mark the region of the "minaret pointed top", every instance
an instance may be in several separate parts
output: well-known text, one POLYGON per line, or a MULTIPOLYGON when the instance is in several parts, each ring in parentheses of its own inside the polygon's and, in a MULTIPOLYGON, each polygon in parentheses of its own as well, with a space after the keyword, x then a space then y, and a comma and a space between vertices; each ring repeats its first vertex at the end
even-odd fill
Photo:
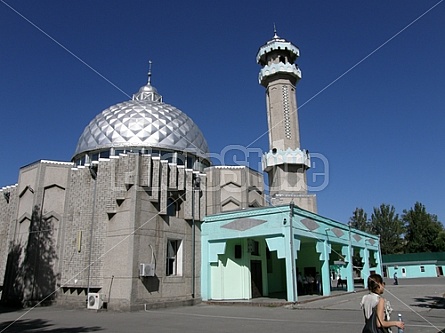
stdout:
POLYGON ((276 26, 274 22, 273 26, 274 24, 274 37, 272 38, 276 39, 280 37, 277 35, 277 33, 276 26))

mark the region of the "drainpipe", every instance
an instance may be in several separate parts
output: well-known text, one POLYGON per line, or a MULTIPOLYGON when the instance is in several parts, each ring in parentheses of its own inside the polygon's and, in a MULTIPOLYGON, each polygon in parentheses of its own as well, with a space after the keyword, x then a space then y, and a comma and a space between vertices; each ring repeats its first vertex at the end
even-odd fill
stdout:
POLYGON ((296 291, 297 286, 295 264, 294 242, 293 239, 293 219, 294 203, 293 200, 290 204, 290 208, 289 219, 290 220, 289 225, 290 233, 289 231, 290 237, 290 244, 291 256, 290 254, 291 262, 292 275, 293 297, 293 302, 296 302, 297 298, 296 291))
POLYGON ((94 170, 93 165, 91 165, 89 169, 92 178, 94 182, 93 199, 92 208, 92 212, 90 230, 90 237, 89 252, 88 267, 87 288, 87 303, 88 301, 88 295, 90 291, 90 281, 91 271, 92 251, 93 235, 94 227, 94 223, 95 209, 96 203, 97 177, 97 173, 95 169, 94 170))
POLYGON ((192 174, 192 179, 192 295, 191 293, 192 298, 195 298, 195 275, 196 267, 195 262, 196 258, 195 251, 195 239, 196 235, 195 216, 195 189, 199 190, 200 188, 200 179, 199 175, 192 174))

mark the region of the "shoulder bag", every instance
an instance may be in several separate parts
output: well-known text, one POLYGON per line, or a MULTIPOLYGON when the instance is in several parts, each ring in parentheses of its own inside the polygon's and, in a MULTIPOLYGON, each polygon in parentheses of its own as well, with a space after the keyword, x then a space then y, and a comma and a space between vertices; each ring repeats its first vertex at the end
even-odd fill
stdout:
POLYGON ((386 333, 389 331, 385 328, 384 328, 379 318, 376 313, 376 308, 373 308, 371 316, 367 319, 365 315, 365 325, 363 328, 362 333, 386 333), (378 319, 379 320, 381 327, 377 327, 376 319, 377 320, 378 319))

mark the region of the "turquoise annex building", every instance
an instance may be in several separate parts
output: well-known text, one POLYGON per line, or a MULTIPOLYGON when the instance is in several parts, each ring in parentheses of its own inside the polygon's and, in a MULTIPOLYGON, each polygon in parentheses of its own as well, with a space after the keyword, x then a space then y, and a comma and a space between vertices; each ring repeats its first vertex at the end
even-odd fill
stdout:
POLYGON ((378 237, 350 228, 346 225, 302 209, 291 204, 285 206, 269 207, 223 213, 206 217, 202 227, 201 239, 202 243, 202 271, 201 291, 203 300, 220 300, 249 299, 262 296, 283 296, 288 302, 298 301, 298 273, 315 276, 319 272, 321 279, 322 293, 325 297, 331 294, 331 267, 337 263, 342 262, 342 278, 346 280, 348 292, 354 290, 354 272, 351 257, 352 253, 359 253, 363 264, 361 275, 366 284, 366 278, 372 272, 381 273, 381 262, 378 237))
POLYGON ((379 237, 349 228, 346 224, 318 215, 315 195, 308 193, 306 171, 311 167, 309 151, 300 147, 300 140, 296 94, 296 85, 303 75, 295 62, 299 55, 299 49, 290 42, 279 37, 275 32, 275 36, 259 49, 256 59, 261 68, 258 82, 265 88, 269 139, 269 151, 264 154, 262 160, 263 170, 268 176, 268 187, 271 206, 246 209, 226 212, 222 211, 205 217, 201 227, 201 292, 203 300, 222 300, 249 299, 257 297, 274 297, 283 298, 290 302, 296 302, 301 294, 320 294, 328 296, 340 281, 350 291, 354 291, 354 277, 361 278, 367 288, 367 278, 371 272, 382 273, 379 237), (361 257, 361 263, 354 268, 352 257, 361 257))

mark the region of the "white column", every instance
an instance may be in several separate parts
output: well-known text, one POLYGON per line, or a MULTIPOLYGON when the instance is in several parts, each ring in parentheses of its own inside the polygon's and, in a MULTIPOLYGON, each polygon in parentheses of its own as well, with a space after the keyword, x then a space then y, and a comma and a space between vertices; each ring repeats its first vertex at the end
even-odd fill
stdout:
POLYGON ((369 250, 366 248, 360 250, 360 255, 362 259, 363 266, 362 273, 362 277, 364 280, 364 287, 366 288, 368 287, 368 283, 367 280, 370 274, 369 259, 369 250))

